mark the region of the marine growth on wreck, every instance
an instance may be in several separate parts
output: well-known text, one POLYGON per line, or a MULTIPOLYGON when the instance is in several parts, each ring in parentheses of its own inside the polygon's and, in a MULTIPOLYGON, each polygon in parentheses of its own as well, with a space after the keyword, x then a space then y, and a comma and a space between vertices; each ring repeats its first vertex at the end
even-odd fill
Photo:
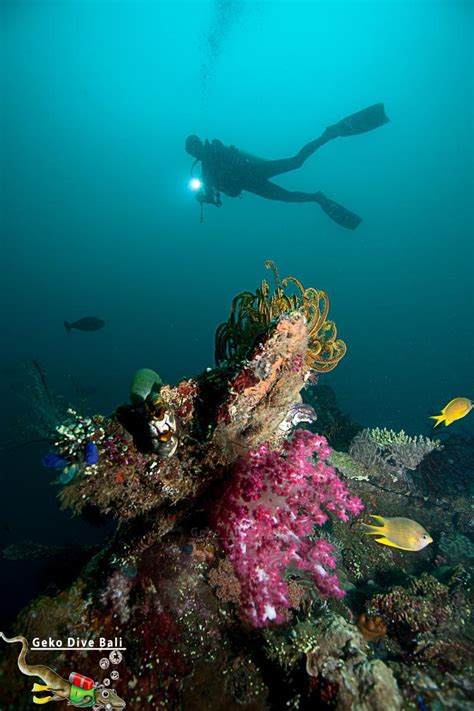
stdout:
MULTIPOLYGON (((116 520, 115 532, 81 571, 73 584, 56 595, 39 597, 21 612, 10 633, 29 639, 67 639, 70 628, 86 640, 124 639, 124 662, 112 688, 129 709, 330 709, 368 711, 426 708, 468 708, 472 685, 469 666, 473 638, 469 620, 469 543, 446 532, 446 500, 438 499, 421 513, 419 505, 425 495, 415 473, 422 459, 441 448, 438 442, 383 431, 362 431, 340 412, 314 376, 335 369, 347 351, 329 314, 329 297, 323 289, 303 286, 294 276, 281 279, 273 262, 267 262, 276 283, 273 288, 264 280, 254 293, 243 292, 234 299, 229 319, 216 331, 216 367, 171 385, 149 366, 131 374, 130 399, 109 415, 83 416, 71 407, 54 429, 44 463, 59 486, 59 505, 78 516, 91 508, 116 520), (379 513, 419 520, 438 542, 415 553, 377 544, 366 536, 362 522, 379 513), (330 444, 333 435, 344 451, 334 452, 330 444)), ((18 650, 2 649, 0 699, 1 709, 28 709, 28 681, 14 671, 18 650)), ((81 667, 81 652, 37 652, 34 660, 51 665, 64 680, 71 666, 81 667)))

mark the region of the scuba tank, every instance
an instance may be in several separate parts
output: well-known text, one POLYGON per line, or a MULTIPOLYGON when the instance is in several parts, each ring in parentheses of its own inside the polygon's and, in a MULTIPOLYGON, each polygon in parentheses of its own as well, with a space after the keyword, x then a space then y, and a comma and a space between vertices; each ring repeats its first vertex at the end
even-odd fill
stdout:
POLYGON ((69 682, 73 685, 85 690, 92 690, 94 686, 94 681, 89 678, 74 672, 69 675, 69 682))

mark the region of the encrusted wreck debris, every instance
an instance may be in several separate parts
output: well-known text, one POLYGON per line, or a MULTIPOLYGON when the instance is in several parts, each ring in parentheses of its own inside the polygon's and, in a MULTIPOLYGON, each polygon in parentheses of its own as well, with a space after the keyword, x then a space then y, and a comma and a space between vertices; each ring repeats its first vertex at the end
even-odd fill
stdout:
MULTIPOLYGON (((425 550, 416 555, 373 544, 353 519, 365 505, 369 513, 416 516, 417 493, 413 479, 411 495, 367 471, 347 453, 331 455, 326 438, 313 432, 325 419, 316 397, 303 406, 301 393, 317 372, 327 372, 337 365, 346 351, 333 322, 327 321, 329 302, 326 292, 305 288, 295 279, 281 280, 272 264, 276 280, 273 293, 264 281, 255 295, 246 292, 235 299, 230 320, 218 329, 216 340, 217 367, 174 385, 165 384, 155 370, 143 369, 132 379, 131 400, 109 416, 83 417, 71 409, 55 428, 49 466, 62 469, 60 505, 79 515, 92 508, 117 520, 117 529, 105 547, 90 560, 71 587, 54 596, 35 599, 17 618, 11 632, 28 637, 66 639, 71 634, 88 639, 121 637, 128 650, 115 688, 129 709, 249 709, 332 709, 364 711, 415 709, 417 694, 427 701, 442 697, 456 703, 469 704, 467 594, 469 581, 458 555, 455 571, 444 557, 436 563, 436 551, 425 550), (444 578, 422 577, 419 585, 408 581, 431 562, 444 578), (455 691, 442 690, 443 659, 449 659, 449 673, 456 678, 455 691), (409 677, 411 663, 423 664, 423 675, 409 677), (417 611, 433 616, 433 623, 417 621, 417 611), (428 608, 419 597, 425 589, 431 592, 428 608), (456 625, 451 630, 448 617, 456 609, 456 625)), ((16 673, 16 655, 8 648, 0 664, 0 708, 18 711, 29 708, 27 680, 16 673)), ((63 676, 84 665, 83 653, 60 650, 36 653, 35 661, 53 666, 63 676)), ((445 513, 433 506, 424 522, 435 534, 445 513)), ((352 438, 357 428, 344 415, 344 429, 352 438)), ((90 652, 87 664, 99 663, 100 652, 90 652)), ((325 424, 342 437, 336 421, 325 424)), ((438 554, 447 555, 444 541, 438 554)))

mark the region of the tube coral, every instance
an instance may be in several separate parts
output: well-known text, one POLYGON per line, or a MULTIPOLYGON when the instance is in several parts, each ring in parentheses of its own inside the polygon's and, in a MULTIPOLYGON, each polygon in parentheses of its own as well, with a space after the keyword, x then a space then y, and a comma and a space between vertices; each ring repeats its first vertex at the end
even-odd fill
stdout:
POLYGON ((315 584, 321 594, 338 598, 343 596, 337 575, 327 572, 335 567, 335 558, 332 544, 325 540, 311 539, 314 525, 324 525, 330 512, 343 521, 347 521, 350 513, 357 515, 364 507, 357 497, 350 496, 345 484, 337 477, 335 470, 323 461, 332 453, 324 437, 304 430, 298 430, 290 441, 283 444, 283 453, 270 449, 266 443, 251 451, 235 465, 232 479, 213 512, 214 524, 232 563, 241 588, 241 616, 256 627, 264 626, 270 621, 282 622, 284 618, 283 609, 290 607, 288 586, 283 576, 288 565, 311 574, 315 584))

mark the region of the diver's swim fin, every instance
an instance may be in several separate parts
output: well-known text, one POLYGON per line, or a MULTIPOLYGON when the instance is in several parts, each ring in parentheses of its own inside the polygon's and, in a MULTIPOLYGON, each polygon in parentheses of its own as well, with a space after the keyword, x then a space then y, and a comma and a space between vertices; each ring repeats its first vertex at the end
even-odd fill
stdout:
POLYGON ((341 205, 323 195, 323 193, 318 193, 316 201, 325 213, 329 217, 338 224, 347 229, 353 230, 358 227, 362 220, 359 216, 345 208, 341 205))
POLYGON ((384 103, 378 103, 360 111, 348 116, 340 121, 331 128, 336 129, 338 137, 342 137, 355 135, 373 130, 385 124, 391 120, 385 115, 384 103))

